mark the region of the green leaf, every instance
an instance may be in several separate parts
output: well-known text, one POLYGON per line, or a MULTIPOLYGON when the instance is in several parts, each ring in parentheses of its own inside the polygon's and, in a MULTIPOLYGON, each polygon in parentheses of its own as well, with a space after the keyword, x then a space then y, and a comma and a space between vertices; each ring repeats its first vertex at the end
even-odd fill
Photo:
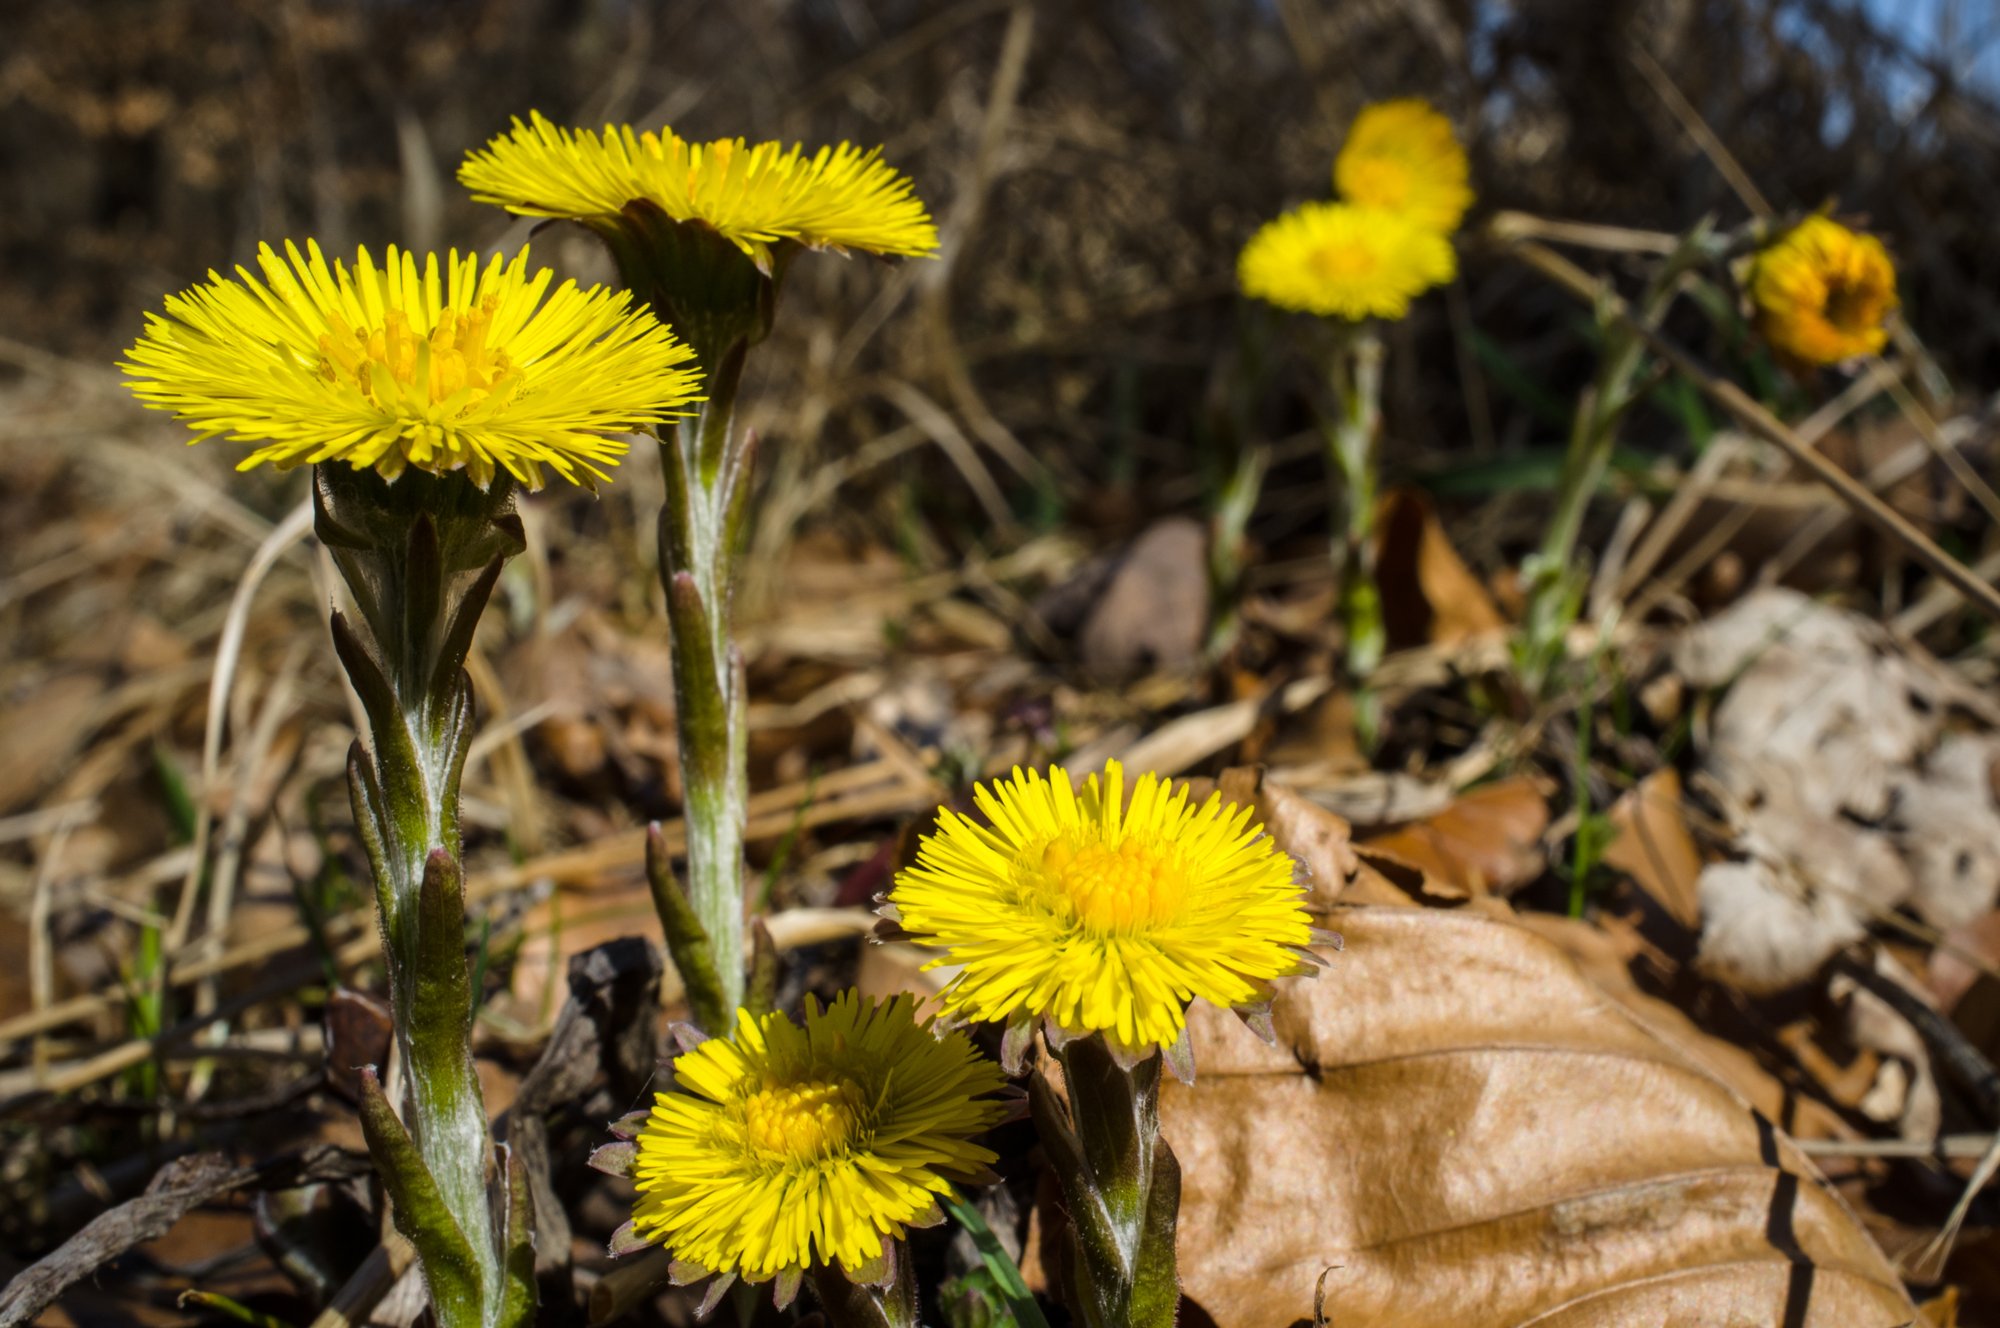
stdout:
POLYGON ((752 1015, 762 1017, 775 1009, 780 964, 776 946, 762 917, 754 917, 750 925, 750 944, 751 954, 744 1006, 752 1015))
POLYGON ((1568 428, 1569 412, 1560 400, 1527 374, 1499 343, 1475 327, 1467 327, 1468 343, 1480 365, 1507 394, 1525 406, 1544 424, 1561 429, 1568 428))
POLYGON ((670 956, 682 980, 695 1024, 710 1035, 727 1035, 731 1021, 709 937, 685 892, 673 875, 671 858, 657 821, 648 827, 646 846, 646 872, 670 956))
POLYGON ((156 742, 152 750, 153 765, 165 799, 175 844, 191 843, 197 834, 198 808, 179 763, 164 745, 156 742))
POLYGON ((534 1323, 539 1290, 535 1274, 533 1203, 526 1168, 515 1151, 509 1149, 506 1162, 507 1201, 501 1247, 504 1252, 502 1301, 499 1314, 491 1328, 523 1328, 534 1323))
POLYGON ((1129 1322, 1134 1325, 1173 1325, 1180 1297, 1176 1256, 1176 1234, 1180 1187, 1180 1170, 1177 1159, 1163 1137, 1156 1141, 1151 1180, 1133 1277, 1129 1322))
POLYGON ((940 1200, 943 1207, 970 1237, 1013 1323, 1019 1328, 1049 1328, 1016 1264, 976 1207, 948 1191, 940 1200))
MULTIPOLYGON (((412 661, 419 660, 438 632, 438 620, 444 596, 444 572, 437 525, 428 513, 420 513, 411 525, 404 553, 403 579, 403 647, 412 661)), ((418 667, 401 671, 406 681, 421 675, 418 667)))
POLYGON ((365 1140, 393 1204, 395 1226, 416 1249, 441 1328, 483 1328, 479 1262, 461 1227, 450 1211, 414 1143, 388 1101, 372 1068, 362 1071, 360 1114, 365 1140))
MULTIPOLYGON (((418 770, 420 766, 412 740, 404 722, 402 704, 374 650, 362 639, 344 615, 337 610, 331 614, 330 628, 337 654, 368 716, 378 769, 389 772, 418 770)), ((405 800, 405 790, 391 790, 399 800, 405 800)))
POLYGON ((472 997, 465 948, 463 874, 455 857, 443 848, 435 848, 427 858, 418 899, 411 1006, 407 1019, 414 1057, 432 1066, 468 1060, 472 997))
POLYGON ((255 1310, 230 1297, 219 1293, 191 1289, 181 1293, 177 1300, 179 1308, 198 1307, 213 1310, 232 1320, 251 1325, 255 1328, 294 1328, 289 1322, 276 1316, 255 1310))
POLYGON ((456 685, 485 607, 505 567, 508 555, 503 553, 490 560, 460 598, 448 629, 443 635, 429 686, 434 695, 456 685))
POLYGON ((386 801, 363 743, 357 739, 351 744, 348 759, 348 784, 355 825, 371 867, 378 909, 388 936, 392 959, 400 960, 403 924, 400 907, 395 891, 395 861, 391 854, 391 836, 395 828, 387 816, 386 801))
MULTIPOLYGON (((1568 450, 1557 445, 1530 446, 1502 457, 1456 465, 1418 477, 1418 481, 1428 492, 1441 497, 1485 497, 1503 493, 1554 491, 1562 477, 1568 450)), ((1606 471, 1624 476, 1631 482, 1642 482, 1652 469, 1652 458, 1630 449, 1615 449, 1606 471)))

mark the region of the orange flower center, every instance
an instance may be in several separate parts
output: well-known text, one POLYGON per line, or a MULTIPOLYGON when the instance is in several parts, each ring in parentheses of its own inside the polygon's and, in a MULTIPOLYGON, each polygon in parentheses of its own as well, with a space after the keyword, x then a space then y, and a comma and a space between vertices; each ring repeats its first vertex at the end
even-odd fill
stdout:
POLYGON ((1056 914, 1097 932, 1116 932, 1165 923, 1179 915, 1188 893, 1188 877, 1175 856, 1135 837, 1113 846, 1092 840, 1080 844, 1067 834, 1050 842, 1041 855, 1041 871, 1056 914))
POLYGON ((417 334, 403 310, 388 310, 382 327, 375 329, 351 328, 335 314, 332 331, 320 337, 320 374, 329 382, 348 382, 376 406, 386 408, 412 399, 419 406, 449 405, 459 410, 497 392, 510 395, 518 382, 506 353, 485 344, 499 296, 490 294, 476 308, 460 311, 446 308, 428 335, 417 334))
POLYGON ((846 1150, 861 1133, 866 1099, 854 1081, 843 1077, 766 1088, 748 1097, 745 1106, 746 1133, 752 1149, 766 1159, 782 1162, 810 1162, 827 1158, 846 1150))
POLYGON ((1825 318, 1840 330, 1851 334, 1871 332, 1882 321, 1884 301, 1879 290, 1869 281, 1837 276, 1829 279, 1824 306, 1825 318))
POLYGON ((1325 244, 1313 250, 1308 259, 1309 268, 1317 278, 1330 284, 1344 283, 1369 277, 1380 267, 1380 257, 1372 245, 1366 243, 1325 244))

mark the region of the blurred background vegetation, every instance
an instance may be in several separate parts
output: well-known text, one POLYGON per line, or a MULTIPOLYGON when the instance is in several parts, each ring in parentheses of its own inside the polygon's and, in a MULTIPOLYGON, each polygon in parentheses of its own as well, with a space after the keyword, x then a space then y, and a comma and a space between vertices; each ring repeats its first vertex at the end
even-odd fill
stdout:
MULTIPOLYGON (((0 216, 0 324, 16 342, 105 361, 136 334, 141 310, 275 238, 314 236, 324 245, 488 246, 522 239, 452 181, 458 159, 532 106, 568 123, 669 123, 687 135, 879 142, 945 222, 944 256, 883 282, 862 262, 801 265, 787 294, 783 391, 760 393, 772 484, 906 424, 934 433, 933 402, 994 456, 995 481, 1023 523, 1125 524, 1209 488, 1239 441, 1289 437, 1309 421, 1310 359, 1278 353, 1278 317, 1234 295, 1235 253, 1260 218, 1327 189, 1329 164, 1353 111, 1372 98, 1422 94, 1457 118, 1472 152, 1482 214, 1502 208, 1658 230, 1680 230, 1708 211, 1734 224, 1746 211, 1679 123, 1638 55, 1650 56, 1781 212, 1835 204, 1891 240, 1910 317, 1955 380, 1994 382, 2000 361, 1992 223, 2000 181, 2000 123, 1984 50, 1996 35, 1992 5, 1932 0, 1423 0, 1314 4, 1306 0, 748 1, 720 5, 551 0, 281 0, 12 0, 0 73, 0 164, 10 185, 0 216)), ((1458 285, 1393 329, 1386 458, 1392 477, 1506 457, 1525 473, 1562 443, 1568 403, 1595 361, 1587 320, 1556 291, 1473 241, 1458 285)), ((898 465, 846 491, 844 509, 897 519, 913 471, 898 465)), ((1639 448, 1684 448, 1691 422, 1669 394, 1627 430, 1639 448)), ((964 483, 921 484, 922 503, 942 515, 979 513, 964 483)), ((1282 452, 1273 488, 1320 481, 1315 445, 1282 452)), ((601 261, 591 246, 559 235, 541 246, 576 269, 601 261)), ((1263 522, 1313 521, 1319 503, 1278 504, 1263 522)))

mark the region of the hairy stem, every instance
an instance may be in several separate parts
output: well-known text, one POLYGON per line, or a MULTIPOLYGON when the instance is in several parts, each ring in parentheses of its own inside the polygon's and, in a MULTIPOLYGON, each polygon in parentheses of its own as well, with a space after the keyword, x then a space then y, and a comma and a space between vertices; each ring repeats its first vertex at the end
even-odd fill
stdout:
POLYGON ((1039 1073, 1030 1080, 1030 1104, 1039 1134, 1061 1184, 1070 1222, 1070 1303, 1079 1323, 1095 1328, 1172 1328, 1179 1299, 1175 1244, 1180 1184, 1179 1163, 1159 1133, 1157 1108, 1162 1057, 1156 1052, 1127 1067, 1097 1035, 1068 1042, 1059 1052, 1069 1099, 1067 1114, 1039 1073))
POLYGON ((726 1018, 743 1000, 745 975, 743 864, 747 795, 747 724, 741 660, 732 636, 732 592, 753 457, 751 444, 732 428, 734 394, 748 348, 739 343, 726 352, 710 375, 709 398, 697 416, 662 434, 662 457, 668 485, 659 526, 661 573, 667 594, 687 837, 687 894, 707 940, 726 1018))
POLYGON ((1325 427, 1329 461, 1337 479, 1337 515, 1334 553, 1339 575, 1339 605, 1346 633, 1345 662, 1350 681, 1363 685, 1380 661, 1386 644, 1377 575, 1373 525, 1378 486, 1377 464, 1383 348, 1379 336, 1369 327, 1344 328, 1331 376, 1338 414, 1325 427))
POLYGON ((405 475, 393 486, 371 473, 326 465, 315 472, 316 529, 352 590, 361 623, 334 616, 335 645, 369 719, 368 742, 356 741, 349 760, 350 795, 374 875, 388 968, 395 1037, 405 1068, 406 1104, 400 1121, 383 1099, 370 1117, 369 1143, 397 1204, 397 1222, 417 1248, 444 1328, 492 1328, 529 1321, 534 1297, 509 1274, 509 1252, 529 1247, 526 1229, 509 1230, 505 1249, 492 1215, 488 1177, 492 1149, 487 1117, 471 1053, 472 991, 465 950, 463 877, 459 864, 459 782, 472 732, 472 699, 463 664, 475 626, 505 560, 522 545, 509 489, 482 493, 461 476, 405 475))
POLYGON ((913 1267, 907 1249, 900 1241, 885 1244, 886 1281, 876 1284, 850 1282, 839 1267, 815 1264, 809 1274, 810 1284, 831 1328, 919 1328, 919 1304, 913 1267))

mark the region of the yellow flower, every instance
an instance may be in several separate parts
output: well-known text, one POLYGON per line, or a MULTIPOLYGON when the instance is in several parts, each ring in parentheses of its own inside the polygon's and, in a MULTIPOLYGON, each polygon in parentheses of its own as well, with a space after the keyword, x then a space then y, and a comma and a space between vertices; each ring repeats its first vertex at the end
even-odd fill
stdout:
POLYGON ((1812 215, 1755 256, 1747 283, 1759 330, 1780 352, 1812 364, 1829 364, 1881 350, 1886 341, 1885 319, 1897 306, 1894 266, 1884 246, 1874 237, 1853 232, 1828 217, 1812 215))
POLYGON ((1002 1074, 959 1033, 936 1035, 907 995, 880 1005, 848 991, 824 1011, 808 996, 803 1029, 779 1013, 757 1018, 743 1010, 733 1036, 708 1040, 674 1061, 675 1091, 661 1093, 637 1141, 634 1229, 639 1238, 665 1245, 677 1260, 756 1282, 838 1261, 849 1274, 863 1270, 909 1227, 936 1219, 936 1196, 949 1192, 951 1180, 974 1178, 996 1159, 992 1152, 968 1140, 1007 1116, 1008 1105, 989 1096, 1003 1087, 1002 1074))
POLYGON ((542 487, 544 464, 570 481, 590 485, 628 449, 620 433, 681 414, 699 389, 690 351, 627 294, 565 282, 551 293, 552 271, 530 271, 525 248, 511 263, 496 255, 482 266, 476 254, 416 257, 391 245, 380 268, 364 247, 350 267, 326 261, 315 242, 305 249, 260 247, 261 280, 243 267, 166 300, 165 315, 148 314, 146 330, 121 364, 138 399, 192 426, 199 441, 218 436, 259 445, 237 468, 342 461, 393 480, 409 466, 440 474, 462 469, 483 489, 503 469, 531 490, 542 487))
POLYGON ((1123 769, 1112 761, 1102 781, 1092 774, 1079 797, 1065 769, 1052 768, 1047 779, 1031 771, 974 791, 988 827, 941 809, 939 830, 922 841, 916 864, 900 873, 888 899, 904 931, 945 953, 932 964, 959 966, 943 994, 947 1012, 974 1020, 1046 1020, 1070 1036, 1102 1032, 1125 1053, 1171 1049, 1183 1034, 1186 1005, 1196 996, 1226 1007, 1267 1001, 1269 980, 1301 971, 1300 951, 1312 938, 1291 862, 1250 822, 1251 810, 1226 804, 1215 793, 1199 806, 1150 773, 1138 779, 1125 806, 1123 769))
POLYGON ((1473 200, 1467 159, 1448 120, 1421 99, 1402 99, 1370 105, 1357 116, 1333 168, 1336 191, 1349 203, 1401 213, 1420 226, 1446 235, 1454 231, 1473 200))
POLYGON ((1239 283, 1248 294, 1284 308, 1358 321, 1370 317, 1398 319, 1406 315, 1410 300, 1428 288, 1451 279, 1455 272, 1455 256, 1449 241, 1438 232, 1416 225, 1400 214, 1343 203, 1310 202, 1262 226, 1245 247, 1239 259, 1239 283))
POLYGON ((847 143, 806 155, 803 146, 766 142, 751 146, 742 138, 693 143, 668 130, 640 133, 627 126, 607 126, 602 134, 558 127, 537 112, 465 160, 458 175, 477 200, 523 215, 580 219, 617 217, 629 202, 648 201, 676 221, 705 223, 764 265, 769 263, 769 246, 787 240, 812 248, 859 249, 887 255, 926 256, 937 248, 937 231, 909 179, 880 160, 879 149, 864 151, 847 143))

